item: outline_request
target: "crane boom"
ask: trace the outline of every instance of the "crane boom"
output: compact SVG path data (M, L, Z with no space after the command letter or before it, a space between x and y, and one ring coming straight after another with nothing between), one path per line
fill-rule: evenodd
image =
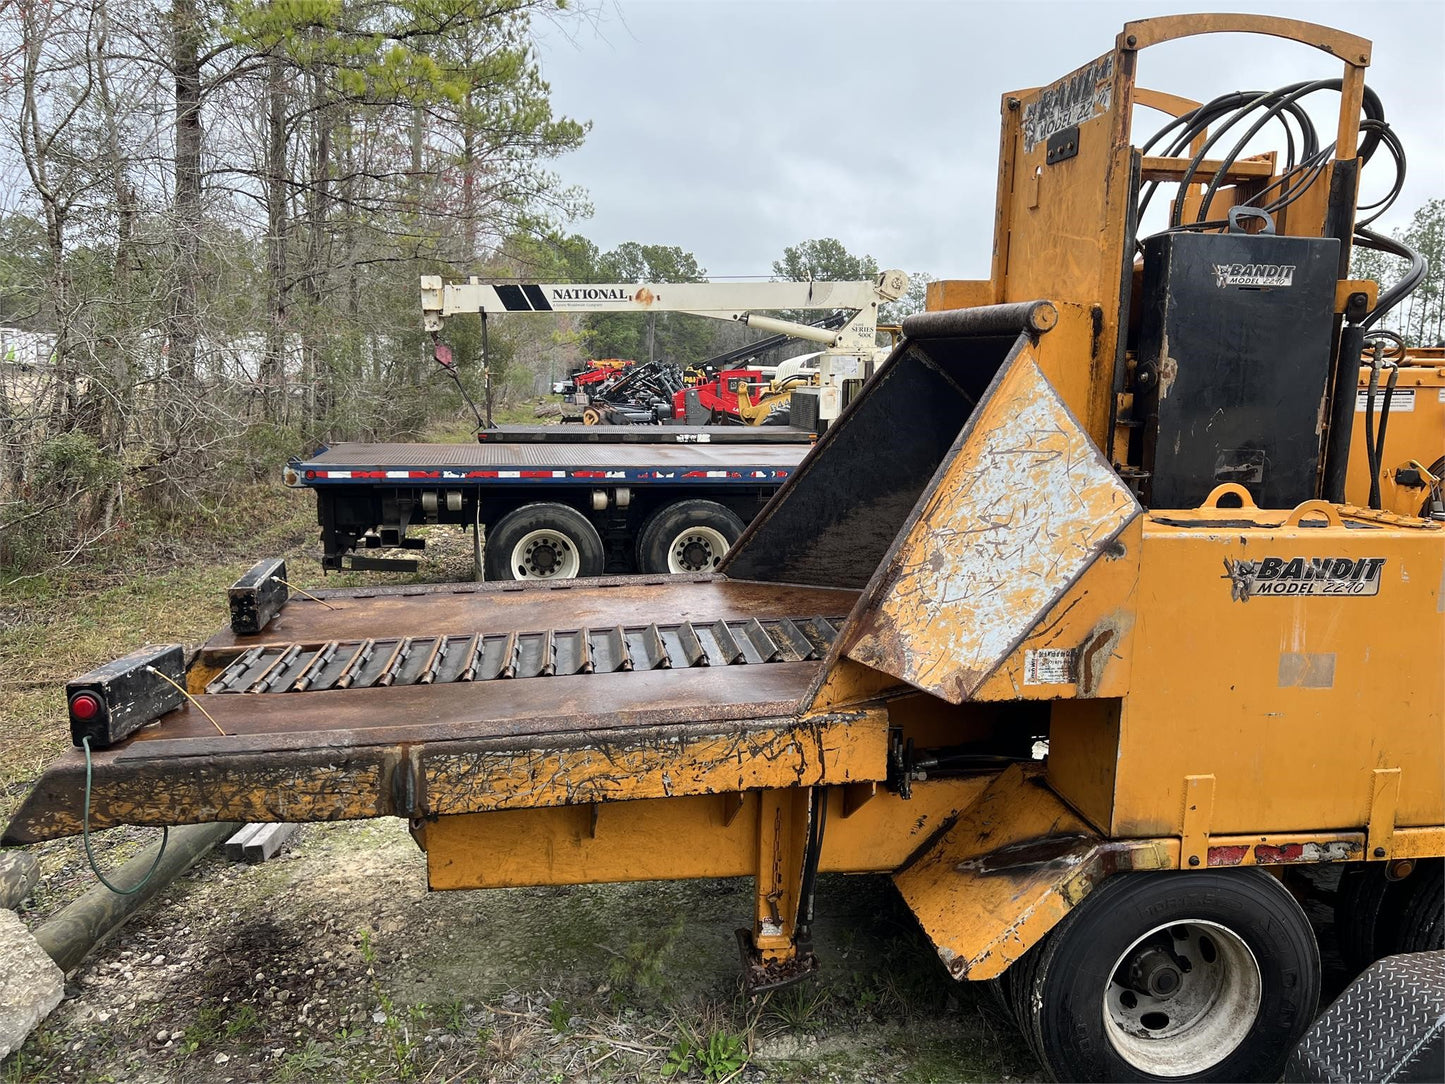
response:
M909 277L900 270L886 270L870 281L833 281L721 283L489 284L474 276L464 281L447 282L439 276L422 276L421 287L425 329L439 332L446 317L458 314L521 312L677 312L726 320L823 344L829 350L848 353L873 350L879 305L902 297L908 288ZM842 327L832 330L769 316L755 310L807 310L812 309L854 309L854 315Z

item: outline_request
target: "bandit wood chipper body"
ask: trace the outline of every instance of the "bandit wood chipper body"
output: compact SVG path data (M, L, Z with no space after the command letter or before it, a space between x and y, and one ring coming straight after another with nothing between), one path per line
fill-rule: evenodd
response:
M333 590L288 599L279 562L263 563L231 589L232 623L185 663L179 648L146 650L69 686L75 749L50 766L5 830L8 845L80 833L91 758L89 825L406 817L437 889L725 876L755 877L755 907L740 937L749 985L760 989L808 974L815 879L821 871L889 873L954 978L997 983L1047 1070L1063 1079L1272 1079L1315 1012L1321 971L1314 932L1287 886L1302 868L1338 867L1345 936L1360 958L1440 945L1441 860L1445 847L1441 658L1445 658L1445 523L1342 503L1361 352L1372 324L1399 289L1347 280L1356 198L1360 167L1398 144L1365 80L1367 40L1277 17L1189 15L1129 23L1108 52L1048 86L1004 96L993 271L989 280L938 282L892 354L710 576ZM1232 94L1203 105L1134 85L1136 63L1148 46L1223 31L1276 35L1331 55L1332 77L1275 91ZM1240 157L1235 143L1257 119L1293 124L1293 155ZM1339 100L1338 130L1318 135L1294 106L1308 91ZM1159 137L1133 147L1130 116L1142 104L1178 117ZM1173 189L1168 225L1142 238L1140 207L1157 187ZM186 702L159 675L187 684Z

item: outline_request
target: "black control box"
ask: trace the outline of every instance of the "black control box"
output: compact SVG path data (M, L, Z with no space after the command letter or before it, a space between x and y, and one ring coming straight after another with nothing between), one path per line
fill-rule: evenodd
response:
M79 748L87 738L93 748L102 749L110 746L185 702L185 652L181 645L148 646L67 683L66 690L72 741Z
M1143 421L1144 502L1153 509L1197 507L1215 486L1228 481L1244 485L1262 508L1288 508L1315 496L1328 379L1339 252L1338 240L1258 234L1177 232L1152 236L1144 244L1141 322L1135 376L1135 416Z

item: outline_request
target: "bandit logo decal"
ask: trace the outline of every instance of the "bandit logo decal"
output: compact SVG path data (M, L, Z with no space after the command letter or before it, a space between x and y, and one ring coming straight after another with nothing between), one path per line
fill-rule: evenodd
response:
M1217 288L1232 287L1263 288L1270 287L1288 287L1292 285L1296 265L1258 264L1235 263L1214 265Z
M1374 596L1378 594L1385 558L1303 557L1266 557L1257 561L1225 559L1225 578L1231 582L1232 599L1243 602L1257 596Z

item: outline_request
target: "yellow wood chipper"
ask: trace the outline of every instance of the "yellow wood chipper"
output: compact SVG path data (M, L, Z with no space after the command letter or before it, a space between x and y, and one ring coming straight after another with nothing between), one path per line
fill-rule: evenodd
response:
M1344 502L1360 365L1381 315L1407 289L1348 279L1351 245L1384 243L1355 212L1361 171L1404 154L1365 78L1369 41L1291 19L1191 14L1127 24L1109 51L1045 87L1005 94L991 278L937 283L888 359L737 543L718 576L330 590L289 598L280 564L263 562L231 590L232 623L186 661L178 649L147 649L69 686L74 749L48 768L5 831L14 846L124 824L406 817L437 889L734 876L756 878L755 906L739 939L754 990L808 975L815 878L823 871L889 873L954 978L995 982L1046 1069L1061 1079L1273 1079L1315 1012L1321 978L1317 938L1289 886L1303 868L1341 869L1342 935L1359 958L1441 946L1445 756L1445 522ZM1221 32L1276 35L1331 58L1319 81L1196 102L1135 85L1140 54L1161 42ZM1243 155L1249 138L1273 124L1291 129L1285 152ZM1139 105L1172 117L1161 133L1135 146L1130 123ZM1318 133L1301 101L1338 101L1337 130Z

